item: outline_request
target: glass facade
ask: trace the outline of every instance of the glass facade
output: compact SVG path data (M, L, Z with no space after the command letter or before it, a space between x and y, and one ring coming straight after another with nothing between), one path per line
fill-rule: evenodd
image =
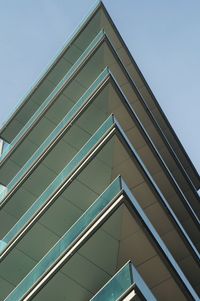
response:
M199 300L200 287L199 248L199 218L200 214L199 197L196 190L200 183L199 176L165 117L101 1L100 1L36 84L4 125L0 133L2 141L7 141L7 147L1 152L0 167L0 301L85 300L99 301L130 300L157 300L166 301Z

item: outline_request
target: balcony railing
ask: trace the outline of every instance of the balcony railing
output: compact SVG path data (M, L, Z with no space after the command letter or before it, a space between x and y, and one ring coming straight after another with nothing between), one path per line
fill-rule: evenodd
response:
M47 203L55 194L64 183L68 180L68 182L73 173L81 164L85 159L88 154L103 138L111 130L115 123L113 116L111 115L96 132L82 148L77 154L66 166L41 195L25 213L18 221L8 233L4 236L3 241L7 244L5 245L12 243L14 239L20 235L24 231L27 226L27 224L35 218L37 214ZM1 252L5 251L2 248Z
M30 272L7 297L4 301L17 301L24 300L24 296L28 300L31 298L32 294L41 288L51 277L54 273L58 271L61 266L71 258L71 255L75 253L97 230L122 204L125 204L129 209L134 211L146 229L154 243L164 257L170 267L179 279L179 280L184 287L186 295L191 296L195 301L200 300L177 263L174 259L166 246L163 242L153 226L123 180L119 175L97 199L70 228Z
M137 295L137 300L140 301L138 300L144 301L142 300L151 301L156 301L156 299L151 292L133 264L130 261L124 265L106 284L92 299L89 300L92 301L100 301L104 300L115 301L122 300L127 296L131 294L132 297ZM138 296L138 291L140 292L142 296Z
M8 146L2 154L0 158L1 161L3 161L11 150L15 147L18 143L34 125L38 119L42 118L41 117L48 108L53 101L54 101L64 88L67 84L73 77L77 70L79 70L80 66L86 61L88 57L91 53L97 46L102 40L105 35L104 31L102 30L101 30L91 43L81 55L78 59L63 78L58 84L51 94L47 97L41 105L25 125L14 139Z
M7 186L5 191L4 189L2 192L0 188L0 202L4 203L4 199L20 181L24 176L31 168L48 148L51 146L58 136L59 135L63 134L64 131L71 126L71 123L74 118L81 110L82 109L93 94L93 93L99 89L99 88L104 82L108 76L110 74L108 69L106 67L104 70L94 82L83 95L75 104L71 109L56 127L46 139L34 153L31 157L24 165L16 175L10 182Z

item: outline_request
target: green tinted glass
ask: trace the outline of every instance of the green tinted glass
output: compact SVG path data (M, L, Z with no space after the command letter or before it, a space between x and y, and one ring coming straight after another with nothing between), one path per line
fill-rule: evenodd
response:
M96 132L91 138L77 154L61 172L42 194L35 202L26 212L21 218L7 234L3 239L7 243L11 241L23 228L33 217L45 204L49 198L51 198L62 184L64 184L70 176L77 168L85 158L90 151L95 147L95 145L99 143L104 135L111 129L114 124L113 116L110 116Z
M124 295L127 290L133 285L134 281L132 275L132 271L130 268L130 264L128 263L116 274L114 276L95 296L90 300L93 301L100 301L104 300L115 301L123 295Z
M108 69L106 68L99 76L96 80L89 88L79 100L72 108L57 126L40 146L27 162L25 164L17 174L11 181L7 186L7 190L5 192L5 188L1 193L1 189L0 192L0 200L2 200L14 187L17 184L30 168L38 159L41 155L53 142L56 138L66 127L71 121L74 117L81 109L92 95L102 84L108 75L109 73Z
M12 149L19 140L27 131L27 130L31 128L36 121L43 113L50 104L65 86L69 80L73 75L92 50L94 48L98 45L99 41L103 38L105 32L101 31L100 32L87 48L66 74L53 91L46 99L41 105L38 109L31 117L24 127L21 130L8 147L6 148L1 157L1 160L3 160L11 149Z
M67 251L73 243L81 234L94 220L109 204L121 191L121 181L118 177L108 188L96 201L96 202L89 207L85 212L77 221L66 233L58 242L47 254L35 267L23 280L11 293L5 300L10 301L17 301L21 299L40 278L55 262L62 254L62 253Z

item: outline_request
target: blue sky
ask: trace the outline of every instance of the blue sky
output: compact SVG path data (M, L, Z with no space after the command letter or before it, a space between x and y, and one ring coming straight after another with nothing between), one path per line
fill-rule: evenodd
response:
M156 97L197 169L200 173L200 141L199 137L200 123L200 0L170 0L166 1L156 0L105 0L104 3ZM42 73L45 68L80 22L94 4L95 0L75 0L71 1L61 0L0 0L0 124L6 120L13 108Z

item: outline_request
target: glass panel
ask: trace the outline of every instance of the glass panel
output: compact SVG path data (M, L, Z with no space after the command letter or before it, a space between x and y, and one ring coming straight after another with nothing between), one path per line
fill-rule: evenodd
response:
M45 114L29 133L26 140L25 138L22 143L19 144L15 151L10 154L10 158L12 161L17 163L14 170L11 172L7 172L9 165L8 167L10 161L4 165L0 172L0 179L2 178L6 186L11 181L14 176L23 165L32 155L37 148L46 138L50 134L66 113L66 105L71 107L92 83L105 66L109 65L116 65L116 63L106 43L102 43L94 52L90 52L90 60L86 63L82 69L80 68L75 77L64 89L60 95L55 99L57 100L53 102L51 107L48 106L48 110ZM115 68L118 73L121 70ZM120 76L124 82L124 76L122 77Z
M173 289L181 294L181 289L172 278L165 261L160 260L160 254L155 246L153 241L149 241L147 234L140 221L141 216L137 217L134 213L134 209L131 213L123 203L103 224L94 234L88 237L88 239L79 250L75 252L56 274L51 278L34 299L34 301L43 300L55 300L56 293L58 300L88 300L92 293L99 290L116 272L130 257L133 262L142 272L142 277L144 276L152 286L161 285L170 278L175 286ZM27 277L30 277L30 285L34 277L33 271L36 271L37 265L31 272L20 284L16 290L20 288L23 293L23 287L26 283ZM46 269L49 267L47 260L47 256L53 252L52 257L56 260L56 255L53 251L54 247L41 261L38 265L38 270L41 262L46 258L44 262ZM142 281L133 268L131 271L133 278L132 282ZM148 296L147 300L155 300L148 289ZM153 277L149 271L154 265L154 272ZM139 286L143 294L143 281ZM57 256L62 253L57 252ZM127 203L130 200L126 198ZM61 252L64 251L61 246ZM64 235L60 241L66 236ZM66 248L65 255L68 250ZM184 296L181 300L185 300ZM150 279L153 278L153 283ZM79 293L79 298L76 297ZM134 204L137 203L135 199ZM81 221L81 217L78 222ZM80 296L82 293L82 299ZM10 301L11 299L5 299Z
M99 160L102 164L102 167L108 165L112 167L112 172L111 177L122 172L122 176L124 172L124 174L127 181L131 187L138 186L138 182L140 185L142 180L133 164L131 167L131 161L127 159L126 155L123 155L122 149L119 143L112 138L112 144L108 143L102 151L102 154L104 151L104 157ZM95 170L97 170L96 166L93 166L93 170L85 170L80 174L79 180L83 183L91 185L96 185L96 189L98 189L101 183L97 182L95 178L94 179ZM175 267L180 274L182 279L186 279L182 272L170 254L169 259ZM154 227L149 226L149 222L147 219L147 226L151 229L155 236L157 236L159 242L159 237L153 228ZM105 169L105 173L103 173L103 178L106 183L105 175L109 171ZM169 254L168 250L164 247L164 253ZM183 280L187 283L187 286L191 288L191 287L187 280ZM97 176L99 177L102 172L100 169ZM141 213L141 215L146 222L144 214ZM109 150L110 148L110 153L104 150ZM114 162L117 162L117 164L113 166ZM134 206L137 208L137 202ZM128 169L124 168L128 165ZM118 164L121 168L119 170ZM91 164L95 161L93 160ZM162 245L161 246L162 249Z
M83 105L87 102L87 107L79 114L77 119L72 123L72 127L66 128L66 124L61 122L61 126L55 130L55 135L62 135L61 140L56 144L52 144L56 138L52 132L49 137L22 169L13 180L14 182L13 187L23 174L25 172L36 162L33 160L39 157L40 163L36 169L28 176L28 186L26 182L20 184L15 194L5 201L7 202L0 213L0 220L4 211L9 214L14 215L18 219L22 216L29 207L53 180L59 173L62 169L73 157L82 146L109 115L110 113L114 113L120 121L120 123L126 131L128 135L131 133L130 129L135 126L131 116L124 105L125 98L116 91L116 86L112 80L108 80L99 93L94 94L94 97L90 98L93 93L92 86L98 88L101 84L100 79L106 78L106 74L109 74L109 70L105 69L96 82L90 87L86 93L78 102L67 115L71 117L71 112L76 109L79 110L79 103ZM51 171L55 171L54 178L49 176L49 170L46 171L47 175L45 178L43 168L47 166ZM42 157L47 147L51 151L46 154L46 158ZM3 236L10 230L11 226L9 223L9 228L5 228ZM132 141L138 145L136 138L130 136ZM86 95L90 99L88 103L85 97ZM16 219L14 219L12 224L16 224ZM13 188L10 182L9 188ZM99 82L98 86L95 85ZM34 196L30 195L31 192ZM91 90L91 96L89 93Z
M7 244L2 240L0 240L0 252L4 250L6 248Z
M0 140L0 159L1 157L1 156L6 150L9 146L9 145L10 144L5 141L1 139Z
M80 65L86 58L92 50L92 49L96 47L96 46L102 38L104 34L102 30L100 32L92 42L83 53L74 64L52 92L46 99L38 109L32 116L26 124L21 130L4 152L1 157L1 160L3 160L7 154L27 131L27 130L31 128L34 123L41 115L46 109L52 101L63 88L69 80L79 67Z
M85 263L92 263L102 271L104 271L104 275L100 274L95 274L95 280L98 283L90 283L92 290L98 287L102 282L109 278L116 272L116 268L121 266L130 258L138 268L141 268L143 278L148 280L149 286L163 285L165 281L173 281L173 289L181 300L186 300L179 285L171 277L171 269L169 271L165 261L160 258L160 254L154 244L156 242L164 250L165 254L174 265L172 257L166 247L163 248L163 243L139 206L137 202L123 182L123 188L127 197L127 202L131 205L134 210L130 212L123 203L109 218L94 235L92 235L79 251L74 254L71 260L76 257L70 269L67 262L62 268L61 271L56 274L39 293L35 300L45 300L43 293L50 293L49 297L45 296L48 300L55 300L54 293L58 294L62 293L69 297L69 292L71 288L66 286L66 283L70 284L66 277L64 282L59 281L61 274L67 276L74 277L74 265L77 259L81 256ZM72 243L85 228L94 216L98 216L98 210L102 210L109 204L109 200L103 197L104 193L81 217L47 254L24 279L11 294L7 297L6 301L19 300L40 277L44 273L48 271L52 264L54 264L58 257L68 250L68 246ZM149 237L147 237L147 232L141 224L141 219L145 223L155 240L149 241ZM117 179L117 195L121 190L121 185ZM152 266L155 268L153 277L148 273ZM113 184L106 190L106 196L110 197L109 189ZM84 269L79 270L83 278L85 274ZM144 288L144 294L150 294L150 291ZM89 293L87 289L87 299L85 296L82 300L88 300ZM134 281L141 281L137 274ZM82 277L79 281L75 276L75 282L84 281ZM176 272L180 270L176 264ZM64 284L67 290L62 289ZM115 196L116 191L115 188L113 192ZM141 285L141 290L143 293L143 286ZM155 300L148 297L147 300ZM72 293L77 294L73 289ZM106 248L101 247L106 244ZM135 273L134 268L131 272ZM62 287L61 291L58 286ZM54 281L57 281L56 286ZM52 289L54 290L51 296ZM135 210L137 214L134 214Z
M123 295L133 284L133 278L131 273L130 264L128 263L119 271L114 276L92 299L89 299L92 301L100 301L104 300L115 301Z
M112 301L123 300L119 297L124 297L128 295L133 289L135 292L135 296L130 300L135 300L140 301L138 300L156 301L156 300L152 293L149 289L144 281L136 269L131 262L129 262L123 266L109 281L91 300L92 301L98 301L107 300ZM141 298L136 294L139 290L143 297Z
M8 190L8 188L3 185L0 184L0 203L7 194Z
M100 15L96 14L89 22L90 15L93 11L95 7L93 7L87 17L82 20L82 21L75 31L71 35L61 50L59 55L57 54L52 60L49 65L45 70L43 75L37 80L23 98L16 106L9 116L8 121L3 124L3 131L7 137L7 139L11 139L10 136L16 135L15 132L17 133L17 129L10 134L9 129L13 123L7 124L11 119L16 111L22 103L28 102L36 102L35 101L40 103L47 97L49 93L49 89L45 89L45 84L48 80L48 79L53 77L52 75L56 74L60 79L66 74L67 66L61 66L61 71L59 68L59 74L56 66L60 65L61 61L65 60L65 64L67 63L73 65L74 63L89 44L95 37L98 33L101 28L100 21ZM18 120L24 123L19 117L20 113L23 112L23 119L29 119L31 115L29 115L27 111L25 105L26 114L26 118L23 109L19 110L19 114L16 115ZM84 35L84 45L79 43ZM84 28L85 23L89 21L88 25ZM79 34L81 30L81 35ZM51 71L49 72L50 67Z
M64 184L70 176L77 168L85 158L88 154L95 146L95 145L99 143L104 135L112 128L113 124L113 118L111 115L104 123L96 132L78 153L61 172L55 179L51 184L42 194L29 209L6 235L3 239L7 243L11 241L22 229L33 217L45 204L49 198L51 198L62 184Z
M80 300L85 301L90 299L106 284L119 268L127 262L129 254L127 256L120 253L120 242L131 234L131 230L135 233L139 231L134 222L134 218L131 218L125 214L126 207L122 205L115 211L93 235L91 235L85 243L63 266L47 283L33 299L35 301L48 300L50 301L55 300L55 288L56 288L58 300ZM134 254L135 245L133 243L130 250ZM125 261L121 265L120 261L122 256ZM132 276L132 270L130 270L128 274ZM111 300L109 299L102 299L100 300ZM131 283L135 280L132 278ZM137 248L136 251L138 255Z
M101 149L101 158L96 158L91 161L87 168L84 169L80 174L78 178L79 182L88 186L92 187L92 190L98 192L98 190L101 190L103 185L108 184L108 181L112 181L112 177L116 177L116 175L120 174L124 177L130 188L134 191L134 187L137 187L145 182L144 179L138 170L129 154L116 136L115 136ZM140 214L155 237L157 236L158 242L160 239L158 235L145 217L144 213L140 213ZM133 199L134 207L140 212L142 212L141 208L137 207L137 202ZM171 258L171 253L168 259L172 262L176 262ZM168 250L165 247L164 252L167 254L169 254ZM70 190L66 189L66 194L68 194ZM153 256L153 254L149 251L149 255ZM137 229L136 225L134 225L134 229L138 230ZM176 264L176 269L178 272L178 267ZM179 275L183 275L181 271ZM160 245L162 249L162 245L160 244Z
M78 239L83 232L97 217L120 192L121 190L120 178L117 178L107 189L96 201L96 202L90 206L81 217L77 221L66 233L41 261L35 267L24 279L12 292L5 300L9 301L13 300L14 301L22 300L21 299L24 295L40 278L55 262L62 253L69 249L72 244Z
M76 181L74 191L78 191L82 196L82 190L84 187L89 187L92 192L98 194L102 192L105 188L114 178L120 174L124 175L125 178L130 185L131 188L136 186L144 180L138 171L134 163L124 147L121 143L115 135L114 137L107 142L104 148L100 152L96 154L94 159L81 172L78 176L78 184ZM59 184L63 184L62 172L56 179L58 185L56 186L54 180L53 185L55 185L54 190L50 184L49 188L44 195L42 194L36 202L24 215L7 234L3 239L9 243L18 235L22 230L33 216L47 201L55 191L59 188ZM64 194L67 200L73 200L73 198L70 194L69 189L66 190ZM98 181L96 181L94 175L98 169ZM84 211L87 207L80 203L79 205ZM51 224L48 224L46 227L51 228ZM127 168L131 169L127 172ZM58 204L58 199L55 203ZM50 208L46 211L49 212ZM73 183L69 185L73 186ZM77 190L77 184L79 189ZM28 235L26 233L26 238ZM35 255L30 255L33 257ZM52 222L52 219L49 220Z
M119 67L116 63L107 49L105 47L105 64L110 64L110 62L112 62L111 66L112 72L117 75L116 76L123 90L124 86L128 87L126 83L125 85L126 77L121 75L123 74L119 72ZM144 109L139 102L140 101L135 101L137 98L133 92L132 93L130 98L133 105L137 104L134 107L139 116L143 123L146 129L148 129L149 124L150 121L148 120ZM174 207L175 202L174 201L169 199L170 204L177 215L180 219L183 219L182 212L187 215L187 210L183 208L182 204L182 200L185 201L183 197L180 202L180 206L181 207L177 206ZM194 231L191 231L191 236L193 241L197 244L197 240L194 234ZM184 225L188 232L190 232L190 230L186 223L184 223ZM81 80L84 84L84 75L83 73L80 77ZM191 218L190 220L191 224L194 225L196 231L196 227L193 222ZM127 90L130 92L133 89L129 87ZM165 196L168 193L166 192ZM159 184L159 180L157 180L158 182ZM167 186L165 185L165 187L169 187ZM86 75L85 78L87 78ZM148 161L151 162L151 160ZM140 115L141 112L141 117ZM181 215L180 213L181 210Z
M4 142L0 137L0 157L2 153L3 152Z
M11 191L15 185L19 182L24 175L30 168L33 163L36 162L41 155L53 142L56 138L66 127L71 121L74 117L86 103L90 97L91 97L95 90L97 90L102 84L108 75L109 73L107 68L106 68L84 94L79 100L72 108L57 126L31 157L17 174L11 181L7 186L7 193L1 193L1 189L0 192L0 200L2 200L9 191Z
M81 172L65 190L61 196L63 198L58 198L33 227L34 232L28 231L24 237L11 252L7 255L6 260L8 265L9 262L13 264L12 253L21 250L23 259L26 258L32 258L38 260L40 260L42 253L45 254L45 248L47 244L46 253L52 245L52 244L56 242L56 237L52 243L52 233L59 235L66 232L68 226L65 220L66 220L65 213L70 211L70 220L71 218L71 207L67 211L62 207L62 203L67 201L74 204L74 206L81 208L84 211L95 199L95 195L101 193L117 175L121 174L124 175L129 184L136 185L142 180L138 175L137 169L126 150L115 134L96 155L91 161ZM20 275L16 275L18 273L18 269L11 275L7 275L7 279L18 279L14 281L19 282L30 270L30 266L26 266L24 270ZM44 236L42 229L37 226L38 224L43 226L50 231L45 233L45 237L51 239L51 240L48 246L47 243L41 245L40 242ZM60 216L62 211L63 223L59 226L61 217ZM7 265L5 263L5 270L1 268L1 273L5 273ZM89 196L89 200L88 202L84 195ZM15 262L15 266L18 266L18 262ZM127 173L127 167L130 172Z
M115 145L115 140L113 136L109 141L95 157L80 173L64 190L60 196L56 200L32 227L28 229L25 236L21 237L21 240L17 242L16 246L8 253L1 264L0 275L9 282L12 281L17 285L49 250L80 216L95 200L106 188L112 181L116 177L112 177L112 166L118 163L116 162L112 164L112 156ZM23 269L20 268L22 260L24 262ZM15 270L7 268L15 265ZM123 161L123 154L120 155ZM5 294L8 295L11 289Z

